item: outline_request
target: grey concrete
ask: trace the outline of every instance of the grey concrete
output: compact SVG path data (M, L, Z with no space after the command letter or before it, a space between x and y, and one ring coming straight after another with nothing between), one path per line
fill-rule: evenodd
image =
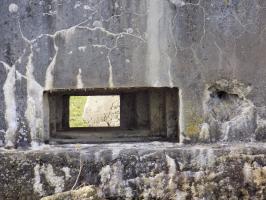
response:
M266 62L265 53L265 16L266 11L263 1L243 0L222 1L218 0L201 0L185 1L179 0L152 0L82 1L16 1L4 0L0 9L1 16L0 23L0 46L1 74L0 78L1 100L0 106L2 111L0 129L5 138L3 142L9 146L24 146L33 142L41 142L43 137L43 96L42 91L60 88L72 88L145 86L150 87L174 86L180 88L180 142L208 142L240 140L246 141L259 140L265 140L265 89ZM246 116L245 112L237 119L239 123L246 124L237 128L233 125L234 118L223 121L211 120L209 104L209 88L215 88L229 94L235 94L248 103L254 114ZM225 133L225 128L232 131ZM250 118L246 122L243 118ZM227 82L222 85L218 82ZM228 138L223 136L229 134Z
M103 0L53 0L1 0L0 12L0 146L17 150L1 150L0 198L5 199L13 199L26 197L34 199L66 189L71 187L79 169L79 153L69 151L62 156L50 150L33 152L25 150L31 146L35 148L49 140L47 123L49 119L47 98L42 93L47 90L62 89L128 87L177 87L179 91L179 140L181 144L206 143L231 143L236 146L235 151L220 148L216 151L219 156L215 165L210 165L205 153L199 154L188 146L174 147L165 155L166 148L154 149L155 157L144 156L143 167L136 149L129 149L129 155L117 160L109 159L115 150L99 153L102 164L94 164L96 158L91 155L92 149L85 150L88 163L82 179L85 183L98 185L104 196L124 198L132 192L133 196L147 195L152 198L170 195L178 189L181 199L183 192L190 198L223 199L228 197L259 199L265 198L265 150L266 132L266 31L266 4L264 0ZM201 155L209 166L202 171L209 176L201 176L200 167ZM65 164L69 167L72 177L69 182L61 169ZM238 142L252 142L253 147L239 147ZM174 163L180 167L171 168L169 163ZM169 130L175 126L171 122L168 126ZM57 186L50 184L54 181L59 181ZM34 180L37 185L33 186Z
M193 145L195 146L153 142L155 143L145 143L90 145L44 146L38 150L21 151L13 152L0 151L1 164L0 169L0 199L38 199L43 196L70 190L74 186L84 185L94 185L99 197L109 199L160 199L164 200L185 199L205 199L209 200L224 199L265 199L266 195L265 187L266 183L266 161L265 157L266 149L264 144L226 145Z

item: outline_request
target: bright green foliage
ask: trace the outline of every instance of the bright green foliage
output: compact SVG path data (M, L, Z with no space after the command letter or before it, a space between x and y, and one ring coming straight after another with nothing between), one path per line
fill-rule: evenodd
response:
M70 99L70 110L69 123L70 127L88 127L88 122L84 120L82 116L83 114L85 103L86 105L87 96L71 96Z

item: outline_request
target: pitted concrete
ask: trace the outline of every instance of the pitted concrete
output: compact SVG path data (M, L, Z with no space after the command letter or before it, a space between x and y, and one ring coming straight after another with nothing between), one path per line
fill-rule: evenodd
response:
M93 185L97 189L99 197L110 199L183 199L227 199L228 197L236 199L264 199L266 195L265 191L266 177L266 161L265 157L266 147L263 143L256 144L212 145L181 145L170 143L152 142L154 143L140 143L93 145L76 145L54 146L47 145L38 150L16 151L1 150L0 155L2 160L0 181L1 185L0 195L1 199L35 199L52 194L69 190L75 185Z
M37 1L1 0L0 12L0 146L4 148L0 152L0 199L38 199L43 196L71 189L80 173L78 184L94 185L99 190L100 197L112 199L246 199L265 199L265 173L266 109L265 98L266 56L266 4L264 0L106 0L77 1L47 0ZM179 89L179 144L154 143L148 144L119 144L56 146L44 145L44 141L49 140L49 132L45 131L45 106L43 92L49 90L64 89L109 88L113 87L175 87ZM200 146L199 142L212 144ZM248 144L239 144L243 140Z

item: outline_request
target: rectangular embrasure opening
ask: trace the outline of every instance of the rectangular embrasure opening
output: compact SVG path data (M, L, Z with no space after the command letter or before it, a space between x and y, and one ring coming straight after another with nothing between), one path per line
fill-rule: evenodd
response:
M75 89L65 90L63 89L48 91L44 93L45 100L48 100L46 112L47 119L45 121L45 126L49 136L49 141L54 141L58 143L84 143L117 142L121 142L125 141L130 142L159 141L169 141L178 142L178 111L179 105L178 92L178 88L91 88L89 89Z
M98 95L96 96L70 96L69 103L69 128L74 128L103 127L120 127L120 95Z

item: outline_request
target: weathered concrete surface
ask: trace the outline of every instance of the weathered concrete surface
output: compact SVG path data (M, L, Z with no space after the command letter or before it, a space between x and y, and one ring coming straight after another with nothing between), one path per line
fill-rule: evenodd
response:
M257 143L266 141L266 66L266 3L262 0L89 0L55 0L35 1L29 0L1 0L0 12L0 146L19 149L0 152L0 199L38 199L39 197L71 189L75 182L82 162L81 174L77 183L97 186L99 195L111 199L123 199L136 197L142 199L178 199L265 199L265 155L266 151L264 143ZM49 137L49 132L44 131L44 105L43 91L56 89L126 87L179 87L180 109L179 118L181 143L195 143L236 142L226 146L185 146L174 144L125 144L61 147L47 146L40 150L24 150L30 146L35 147ZM240 142L255 142L245 146L236 143Z
M43 146L40 150L16 151L1 150L0 155L1 162L0 169L0 199L35 199L58 192L70 190L78 180L76 186L83 185L95 185L98 195L103 198L112 199L201 199L266 199L266 146L261 143L255 144L211 145L180 145L169 143L162 143L154 142L152 143L112 144L98 145L70 145L62 147L54 146Z
M0 110L0 143L7 146L28 146L43 141L47 136L43 128L43 91L59 88L118 87L139 86L155 87L172 86L180 88L180 142L249 141L265 141L266 119L265 114L266 84L265 80L266 72L266 45L265 20L266 10L264 1L260 0L116 0L93 0L67 1L57 0L52 1L10 0L2 0L0 10ZM231 110L234 114L228 118L224 110ZM212 105L217 105L220 109L214 114ZM219 92L224 93L225 100L219 97Z

